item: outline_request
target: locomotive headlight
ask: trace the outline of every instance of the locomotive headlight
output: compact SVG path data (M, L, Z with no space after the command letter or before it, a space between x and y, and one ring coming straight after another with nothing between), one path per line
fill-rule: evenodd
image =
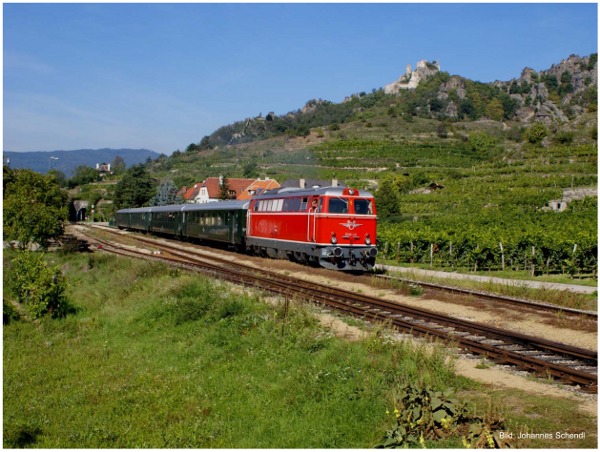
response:
M366 234L365 241L365 242L367 245L371 245L371 241L370 234Z
M336 244L337 242L337 238L335 232L332 232L331 237L331 242L332 244Z

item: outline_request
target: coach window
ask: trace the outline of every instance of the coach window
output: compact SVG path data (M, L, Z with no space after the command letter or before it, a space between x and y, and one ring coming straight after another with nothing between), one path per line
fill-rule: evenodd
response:
M329 203L329 213L334 213L343 214L348 213L348 201L347 199L339 198L330 198Z

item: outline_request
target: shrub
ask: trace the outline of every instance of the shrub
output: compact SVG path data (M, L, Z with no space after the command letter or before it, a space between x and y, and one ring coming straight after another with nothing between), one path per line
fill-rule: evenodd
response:
M574 132L570 131L563 131L557 133L554 138L554 142L558 144L570 144L574 141L575 136Z
M525 132L525 136L528 142L535 145L540 144L543 140L548 134L548 130L546 126L540 122L536 122Z
M25 307L32 317L36 319L48 314L54 317L63 317L68 311L68 305L65 293L65 281L59 269L49 267L44 260L44 254L27 251L20 251L12 262L11 269L10 287L18 302Z

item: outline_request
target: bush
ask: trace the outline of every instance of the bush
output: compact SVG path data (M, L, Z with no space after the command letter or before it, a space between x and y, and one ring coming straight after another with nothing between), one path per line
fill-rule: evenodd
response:
M558 144L571 144L574 140L575 136L574 132L570 131L563 131L557 133L554 138L554 142Z
M529 143L536 145L540 144L543 140L548 134L548 129L543 123L539 122L535 122L525 133L526 138Z
M23 305L34 319L40 318L49 313L52 317L64 317L69 310L65 292L65 281L59 269L48 267L43 258L44 254L27 251L19 251L11 264L10 287L18 302Z

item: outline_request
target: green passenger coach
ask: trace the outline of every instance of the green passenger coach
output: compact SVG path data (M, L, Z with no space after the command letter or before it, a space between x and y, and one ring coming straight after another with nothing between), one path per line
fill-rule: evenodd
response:
M124 209L118 211L116 217L116 224L119 229L128 229L192 240L197 239L224 243L238 247L243 247L245 243L246 221L248 201L224 201L201 204L192 204Z

